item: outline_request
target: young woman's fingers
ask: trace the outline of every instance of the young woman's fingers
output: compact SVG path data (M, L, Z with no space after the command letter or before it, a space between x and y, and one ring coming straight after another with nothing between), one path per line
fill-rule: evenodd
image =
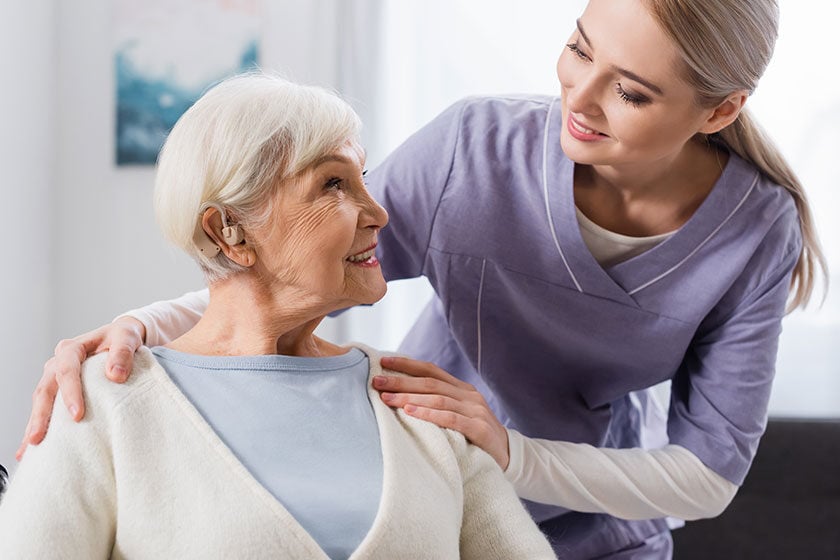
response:
M455 398L440 394L418 393L396 393L383 391L380 398L389 406L402 409L411 416L431 422L443 428L449 428L460 432L472 443L481 448L493 457L502 469L506 469L509 462L509 443L507 430L498 420L483 398L479 401L471 399Z
M132 370L134 353L143 344L145 335L145 326L139 321L130 317L121 317L108 326L107 346L109 353L106 363L106 375L111 380L122 384L127 380Z
M81 379L82 364L88 356L105 350L110 350L106 366L106 374L112 381L123 382L128 378L133 361L134 351L142 345L145 334L145 326L137 320L129 317L123 317L110 324L95 329L72 339L61 340L55 347L54 356L45 364L43 375L33 395L33 407L23 440L16 454L17 460L21 459L28 445L40 443L46 434L57 393L60 390L65 404L73 419L78 422L84 417L85 409Z
M448 428L459 432L464 435L466 439L489 454L503 470L507 468L510 460L508 435L506 429L498 423L492 424L484 420L466 415L450 410L443 410L408 404L402 408L409 415L432 423L443 428Z
M119 343L115 344L111 344L108 353L108 357L106 363L106 376L112 381L119 383L124 383L128 378L132 369L134 354L137 348L131 343Z
M24 439L17 451L16 450L15 457L18 462L22 459L28 446L28 442Z
M433 409L444 411L446 410L454 412L466 417L483 417L483 412L479 406L473 403L442 395L436 394L410 393L399 393L383 392L381 395L382 400L388 405L395 408L402 408L408 405Z
M17 461L21 460L30 442L28 441L31 430L31 426L32 422L31 417L25 430L24 436L18 449L15 454L15 457Z
M468 384L458 379L439 367L432 363L401 357L392 356L382 357L380 363L384 368L404 373L416 377L428 377L447 382L455 386L461 387Z
M472 441L474 423L472 419L467 416L458 413L451 410L442 410L409 404L404 407L405 412L414 417L434 423L440 427L452 429L461 433L469 440Z
M441 394L449 396L453 396L462 389L448 382L430 377L413 377L395 376L391 375L389 376L375 376L373 380L374 387L380 390L387 390L391 392L416 393L426 393Z
M81 382L81 366L87 356L84 343L77 342L61 346L58 353L50 360L45 368L45 373L55 379L66 407L75 421L79 421L84 417L85 408ZM52 394L53 400L56 396Z
M32 396L32 410L21 445L16 454L18 461L22 457L27 446L31 444L35 445L42 441L47 431L58 386L55 378L48 369L51 361L48 361L45 371Z
M376 390L397 394L425 394L442 396L490 409L481 393L470 384L462 383L457 386L442 380L428 377L382 376L374 376L373 385Z

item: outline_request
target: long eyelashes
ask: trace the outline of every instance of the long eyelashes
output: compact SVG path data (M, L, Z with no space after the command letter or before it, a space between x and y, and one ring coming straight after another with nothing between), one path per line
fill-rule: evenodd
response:
M650 101L645 97L639 96L634 95L627 92L623 89L620 83L615 83L615 89L621 100L635 107L638 107Z
M589 57L580 49L577 42L573 42L566 45L567 48L579 58L583 60L590 61Z
M615 90L620 99L627 104L637 108L651 101L646 97L632 94L624 90L620 83L615 83ZM589 56L581 50L577 42L571 42L565 46L578 58L587 62L592 62Z

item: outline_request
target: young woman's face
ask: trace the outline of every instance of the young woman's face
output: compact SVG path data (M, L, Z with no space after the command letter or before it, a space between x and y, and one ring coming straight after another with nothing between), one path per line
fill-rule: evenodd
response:
M561 143L565 154L575 162L594 165L647 165L673 160L688 140L697 133L712 111L698 106L695 101L695 92L680 76L680 62L676 48L647 11L642 0L590 0L557 63L557 72L560 83L563 124Z
M374 303L385 295L386 285L378 261L374 255L378 232L388 221L387 212L369 195L363 180L364 153L359 146L350 143L327 155L300 175L280 187L274 199L271 221L256 237L259 272L270 282L276 282L283 292L317 307L322 307L325 313L354 305Z

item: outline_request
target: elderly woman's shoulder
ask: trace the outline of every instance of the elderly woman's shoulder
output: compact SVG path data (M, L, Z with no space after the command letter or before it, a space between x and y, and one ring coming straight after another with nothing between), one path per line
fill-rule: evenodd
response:
M109 402L115 404L142 392L150 386L156 383L157 373L155 368L160 368L149 349L142 346L135 354L132 370L128 380L123 383L118 383L109 379L106 372L108 354L105 352L92 356L85 361L82 368L82 383L86 402L91 401L99 403Z

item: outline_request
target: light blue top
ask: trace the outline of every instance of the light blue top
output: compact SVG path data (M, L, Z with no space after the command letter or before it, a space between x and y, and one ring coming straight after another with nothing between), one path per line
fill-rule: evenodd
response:
M371 527L378 510L382 487L382 459L377 423L367 392L369 368L368 357L357 348L343 355L323 358L308 358L273 355L214 357L188 354L156 346L152 351L174 382L257 481L279 500L332 559L346 559L357 548Z

